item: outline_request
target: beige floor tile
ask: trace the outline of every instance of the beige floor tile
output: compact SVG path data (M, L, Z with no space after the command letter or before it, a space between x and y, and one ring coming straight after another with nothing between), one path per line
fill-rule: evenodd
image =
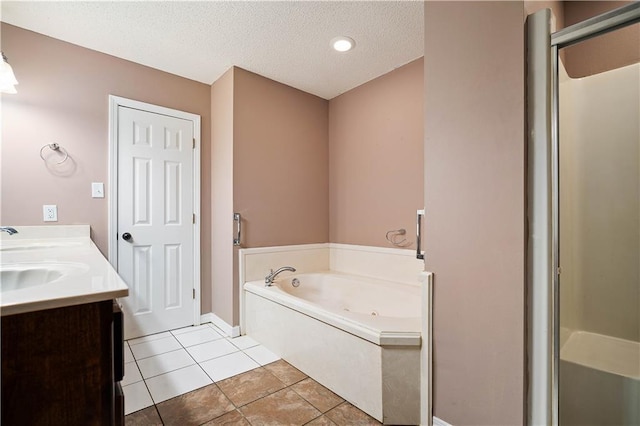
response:
M266 365L263 367L273 374L286 385L289 386L302 380L308 377L303 373L282 359L277 361Z
M217 383L220 388L236 407L240 407L265 396L284 388L285 386L278 378L263 368L258 368L247 372L221 381Z
M324 413L344 402L344 399L343 399L331 391L310 378L307 378L291 386L291 388L320 411Z
M331 410L325 414L327 417L339 426L357 426L380 425L381 423L347 402L346 402Z
M240 410L253 426L302 426L322 414L291 389L284 389L275 393L253 402L241 408Z
M200 425L207 421L211 420L235 409L234 405L229 400L220 390L216 385L210 385L191 392L187 393L163 402L157 405L158 410L165 425L177 425L181 426Z
M125 416L125 426L160 426L163 424L157 411L155 406L152 406L136 412Z

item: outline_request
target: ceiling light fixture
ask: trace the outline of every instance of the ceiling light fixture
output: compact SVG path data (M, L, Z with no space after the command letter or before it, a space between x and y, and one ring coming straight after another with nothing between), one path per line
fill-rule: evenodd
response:
M341 37L336 37L331 40L331 45L333 49L339 52L347 52L355 47L355 42L352 38L344 36L339 36Z
M18 82L13 72L12 68L9 64L6 56L1 51L3 60L0 66L0 92L4 93L13 94L17 93L15 86Z

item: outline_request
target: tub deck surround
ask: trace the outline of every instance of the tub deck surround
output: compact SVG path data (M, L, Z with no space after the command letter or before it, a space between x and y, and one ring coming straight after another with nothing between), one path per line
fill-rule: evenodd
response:
M269 348L300 370L384 424L420 424L420 418L422 290L418 278L422 270L422 262L415 260L414 251L370 247L325 244L319 245L240 250L240 276L243 283L241 317L242 331ZM264 276L270 270L284 265L293 266L298 271L279 275L273 286L265 287Z
M640 381L640 342L632 341L584 331L573 331L561 349L561 359L585 366L590 368Z
M77 305L128 296L128 287L90 239L90 229L88 225L74 225L70 226L59 225L55 226L15 226L19 233L10 236L0 232L0 272L17 271L27 269L53 271L57 278L44 280L42 284L10 290L5 288L1 292L0 310L2 316L35 311Z
M241 283L263 279L268 273L270 269L286 265L295 267L298 273L321 271L328 270L362 276L411 284L417 284L419 275L423 272L424 265L423 261L416 259L414 250L353 245L334 243L320 243L297 245L240 249L239 270Z
M263 281L253 281L245 284L244 289L249 292L258 295L326 323L377 345L421 346L420 287L357 276L337 272L327 271L319 273L297 274L276 279L271 286L265 286ZM293 287L291 282L295 277L300 283L299 287ZM391 293L388 288L394 288Z
M561 422L566 425L611 424L628 426L640 424L640 342L631 341L583 331L573 331L561 348L560 378Z
M424 266L423 261L416 259L414 250L353 245L333 243L312 244L239 249L239 265L240 325L241 333L244 334L244 295L243 286L246 282L263 280L270 270L285 265L296 268L296 273L308 273L322 271L342 272L347 274L419 286L419 277L423 271ZM293 273L283 272L280 277L290 277Z

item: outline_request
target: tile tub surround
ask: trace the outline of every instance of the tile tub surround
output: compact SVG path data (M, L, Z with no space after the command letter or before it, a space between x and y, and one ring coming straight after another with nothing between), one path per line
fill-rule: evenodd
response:
M54 226L16 226L18 233L12 236L0 231L0 268L17 267L26 265L41 266L73 266L69 273L51 282L26 288L2 292L0 306L1 316L101 301L128 296L128 287L90 239L90 227L86 225L58 225Z

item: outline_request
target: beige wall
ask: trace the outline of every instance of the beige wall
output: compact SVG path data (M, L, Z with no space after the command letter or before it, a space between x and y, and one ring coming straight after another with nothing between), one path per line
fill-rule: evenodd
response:
M243 227L242 248L328 242L329 231L328 204L328 101L234 66L212 86L213 150L212 160L213 178L213 313L231 325L239 324L239 294L237 252L231 245L235 232L232 219L233 212L241 213Z
M626 66L640 61L640 50L639 46L640 34L640 24L636 24L617 31L582 42L564 49L566 70L570 77L579 78ZM564 8L565 25L568 26L631 3L630 1L564 1Z
M17 95L2 95L1 199L0 222L4 225L42 225L42 204L56 204L58 208L59 224L90 224L92 237L102 252L106 254L108 249L107 229L108 223L107 198L91 199L91 182L104 182L108 194L108 95L110 94L198 114L202 117L202 169L203 183L201 189L202 212L201 243L202 253L210 253L210 143L210 88L206 85L2 23L2 49L9 58L19 83ZM70 158L62 169L48 169L38 155L42 145L57 142L69 152ZM202 313L210 311L210 259L206 256L202 256Z
M411 234L415 221L415 210L422 207L422 137L422 111L423 63L420 59L330 101L325 100L236 67L215 83L212 90L213 144L212 166L214 183L213 210L213 312L230 324L237 324L239 315L238 297L239 287L233 266L237 261L228 242L233 238L231 217L233 212L241 213L243 220L242 247L254 247L333 242L382 246L388 245L384 237L387 230L405 227ZM398 162L388 160L398 155Z
M231 68L211 86L211 115L212 123L211 146L211 164L212 214L211 219L212 239L211 248L212 282L211 311L230 324L233 324L234 308L239 302L234 297L233 285L234 281L232 268L234 252L232 244L233 232L233 119L234 68Z
M423 98L424 62L421 58L337 97L329 101L329 126L330 242L386 247L393 246L385 239L386 231L403 228L407 230L407 239L414 248L415 210L423 208Z
M234 209L243 216L243 247L255 247L328 242L329 237L328 204L329 195L328 180L328 101L236 67L234 75L234 147L233 155Z
M426 218L426 269L435 272L434 291L434 408L436 416L454 425L523 425L525 414L525 166L525 92L523 2L425 2L425 196Z

